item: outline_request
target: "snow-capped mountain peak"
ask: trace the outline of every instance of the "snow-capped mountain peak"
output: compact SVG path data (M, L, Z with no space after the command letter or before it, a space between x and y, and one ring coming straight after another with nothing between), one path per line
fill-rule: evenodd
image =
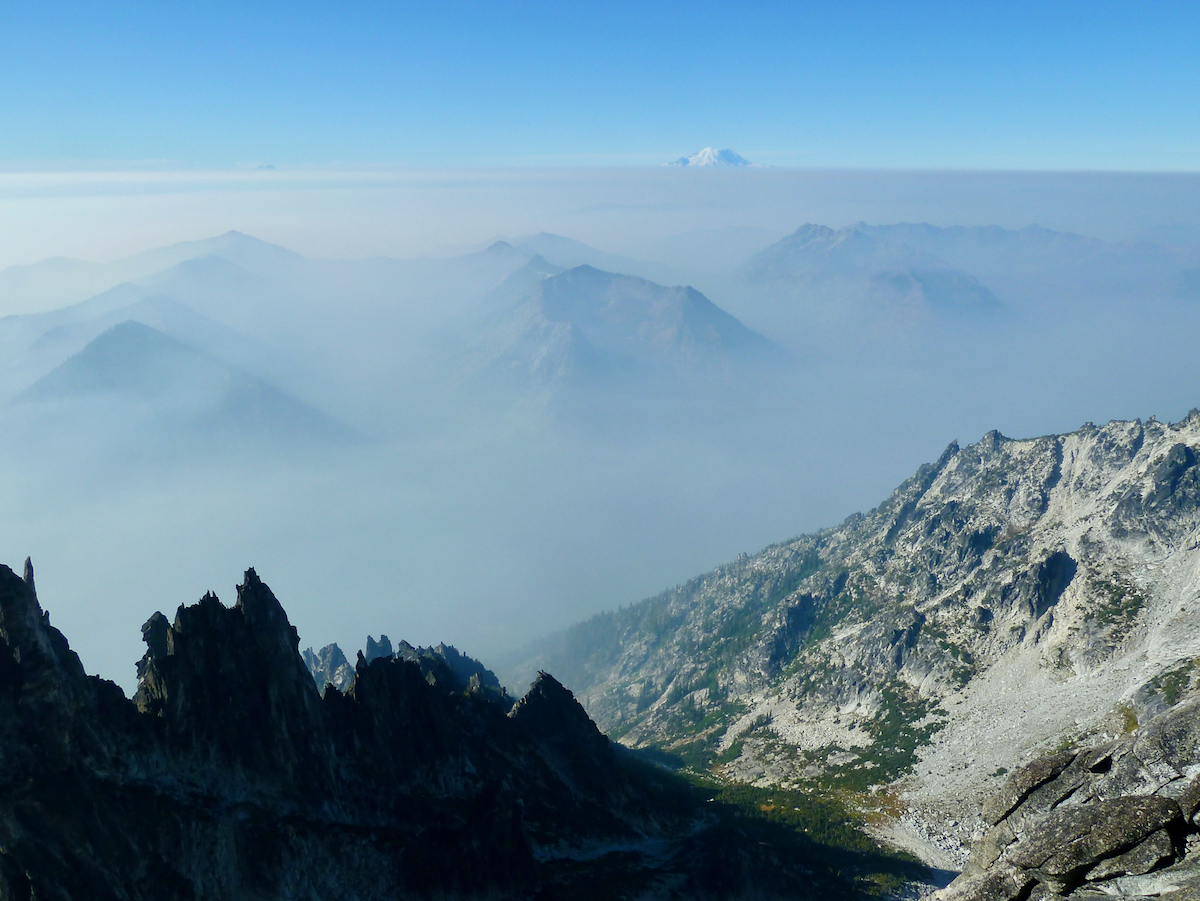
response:
M685 167L744 167L754 165L731 149L718 149L711 147L707 147L689 156L681 158L666 165Z

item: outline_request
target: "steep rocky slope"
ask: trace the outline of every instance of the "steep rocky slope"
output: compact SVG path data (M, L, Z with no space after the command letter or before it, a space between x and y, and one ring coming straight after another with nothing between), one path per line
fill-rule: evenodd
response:
M250 569L231 608L210 594L169 619L156 612L142 628L147 650L138 667L139 688L132 702L112 683L88 676L37 600L31 565L23 578L0 566L0 899L154 899L306 899L726 897L855 897L865 888L855 877L892 872L897 864L862 843L857 853L838 851L798 833L747 833L735 810L609 743L564 686L543 672L515 706L493 692L463 660L445 651L359 658L349 689L318 691L298 649L298 636L273 594Z
M878 827L938 865L956 869L966 859L966 843L983 835L986 824L972 813L1001 776L1042 750L1089 736L1116 738L1165 707L1163 688L1200 655L1200 413L1178 424L1122 422L1029 440L1010 440L994 432L970 447L951 444L936 462L923 467L879 507L833 528L748 555L658 597L593 619L533 646L504 673L510 680L537 667L553 669L578 695L601 727L630 746L657 746L695 767L766 784L850 791L884 816Z

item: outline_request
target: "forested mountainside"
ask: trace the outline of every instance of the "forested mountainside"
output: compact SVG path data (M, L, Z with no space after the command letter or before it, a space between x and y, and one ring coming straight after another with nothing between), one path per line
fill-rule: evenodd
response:
M320 695L298 650L298 634L270 589L249 569L232 608L210 593L193 606L180 606L173 621L156 612L142 629L148 650L138 665L139 687L132 701L113 683L89 675L41 606L28 560L23 578L0 568L0 899L122 901L340 899L779 898L867 897L899 883L914 868L883 851L830 807L797 797L785 811L715 794L716 787L691 784L609 742L561 683L544 672L515 704L451 649L411 650L359 660L345 692L329 684Z
M924 466L879 506L840 525L747 555L657 597L592 619L529 647L503 674L513 684L538 667L556 672L609 734L632 747L656 746L693 767L763 784L849 789L893 817L884 827L893 837L952 867L966 859L965 843L983 833L985 823L969 814L1002 774L1042 749L1083 736L1119 735L1166 707L1168 686L1200 656L1200 413L1175 424L1135 421L1086 426L1070 434L1015 441L993 432L966 448L953 442L935 463Z

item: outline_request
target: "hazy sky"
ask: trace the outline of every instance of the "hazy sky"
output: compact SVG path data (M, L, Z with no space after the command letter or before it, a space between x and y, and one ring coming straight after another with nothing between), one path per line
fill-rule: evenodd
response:
M720 272L805 223L926 221L938 225L1042 226L1115 240L1147 238L1200 247L1200 5L860 3L442 3L76 3L0 1L0 269L62 255L104 263L154 247L239 230L317 258L451 254L546 230L663 267L663 280L692 283L740 316ZM1039 368L1034 389L1013 388L1024 357L972 358L972 382L925 371L808 374L798 397L765 417L780 434L743 445L598 447L531 440L496 453L488 435L457 459L436 442L367 452L351 467L271 472L199 471L144 488L92 477L94 469L26 470L5 459L9 478L0 485L0 561L15 565L32 552L46 602L90 667L130 683L143 619L216 587L228 602L243 567L253 562L285 601L307 644L338 640L351 650L369 630L425 642L449 639L481 654L659 590L735 556L870 506L954 437L972 441L995 425L1018 436L1071 429L1087 418L1183 413L1194 402L1193 345L1172 308L1113 319L1093 308L1044 343L1045 316L1033 317ZM662 163L709 145L732 148L769 169L699 171L662 168ZM64 299L0 294L0 317L63 304Z
M707 145L734 148L753 160L783 166L1196 170L1200 145L1199 5L1192 3L756 3L359 3L295 2L172 4L137 2L60 3L11 0L0 5L0 163L10 169L164 165L173 167L334 166L463 167L657 164Z

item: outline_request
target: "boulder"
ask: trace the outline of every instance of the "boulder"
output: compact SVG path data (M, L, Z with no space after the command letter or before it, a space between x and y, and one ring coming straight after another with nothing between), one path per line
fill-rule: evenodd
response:
M941 901L1030 901L1034 899L1112 897L1136 898L1162 895L1183 900L1200 897L1200 865L1188 849L1200 848L1200 832L1193 820L1200 809L1200 698L1177 703L1132 734L1112 743L1039 757L1013 774L983 806L982 816L993 825L977 844L961 875L936 897Z

